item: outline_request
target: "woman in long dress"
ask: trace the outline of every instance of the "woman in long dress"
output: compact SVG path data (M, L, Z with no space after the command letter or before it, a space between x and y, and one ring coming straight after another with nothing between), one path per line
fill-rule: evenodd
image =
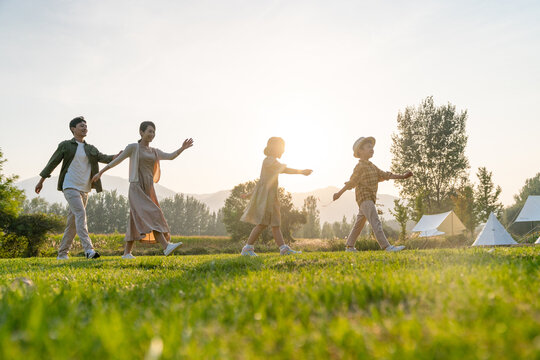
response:
M300 253L291 249L284 241L280 226L281 226L280 204L278 194L278 177L280 173L291 174L301 174L307 176L313 172L310 169L300 170L290 168L276 160L284 154L285 144L284 139L277 137L273 137L268 140L264 153L267 157L263 161L260 177L252 193L244 197L250 196L251 199L240 220L246 222L256 225L251 232L246 245L242 248L241 255L248 256L257 256L254 250L254 243L265 228L270 226L276 243L279 247L281 255L295 254Z
M93 177L92 182L97 181L104 172L117 165L127 158L130 157L129 176L130 185L128 197L130 208L130 214L125 239L125 249L122 259L133 259L132 251L135 241L142 241L152 243L158 242L162 247L165 255L170 255L181 243L170 243L170 231L157 199L154 187L154 182L158 183L160 176L159 160L172 160L179 156L183 151L193 146L193 139L186 139L181 148L171 153L166 153L158 149L150 147L150 143L154 139L156 127L152 121L141 122L140 129L141 138L137 143L129 144L121 154Z

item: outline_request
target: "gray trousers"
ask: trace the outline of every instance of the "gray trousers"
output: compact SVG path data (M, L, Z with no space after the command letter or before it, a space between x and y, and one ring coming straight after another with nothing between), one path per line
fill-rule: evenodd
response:
M88 197L88 193L82 192L75 189L64 189L63 192L68 203L69 209L66 226L59 249L58 255L67 255L72 245L75 235L79 235L82 247L87 252L93 249L93 245L88 233L87 225L86 208Z
M374 232L377 241L382 249L383 249L390 245L383 231L382 224L379 218L374 202L370 200L366 200L361 203L359 207L359 213L356 221L348 236L347 241L347 246L353 247L357 239L365 224L366 220L369 222Z

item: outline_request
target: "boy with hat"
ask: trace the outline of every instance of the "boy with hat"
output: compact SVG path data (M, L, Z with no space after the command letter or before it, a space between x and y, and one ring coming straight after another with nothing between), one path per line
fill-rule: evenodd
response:
M384 172L368 160L373 156L374 152L375 138L371 137L360 137L353 145L354 156L360 159L353 172L350 179L340 191L334 194L333 199L335 201L346 191L355 188L356 201L359 207L359 214L355 223L347 239L346 252L358 252L354 246L357 239L367 220L371 225L377 241L382 249L390 252L394 252L403 250L405 246L394 246L389 243L383 231L381 222L379 218L375 204L377 196L378 182L393 179L407 179L413 175L411 171L401 175L397 175L390 172Z

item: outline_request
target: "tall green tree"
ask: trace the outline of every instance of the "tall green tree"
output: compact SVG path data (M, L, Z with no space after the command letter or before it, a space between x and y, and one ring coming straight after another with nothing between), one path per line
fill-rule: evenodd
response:
M404 241L406 238L406 229L407 223L410 218L409 213L408 207L401 203L400 199L394 199L394 210L390 209L390 212L394 217L399 224L400 228L399 239Z
M129 212L129 205L126 197L118 194L116 190L106 191L89 196L87 206L86 208L88 229L90 233L111 233L118 232L122 233L126 231Z
M459 219L461 220L470 234L472 239L474 232L479 222L478 219L473 186L465 180L452 197L454 211Z
M183 194L176 194L175 196L162 200L160 204L172 234L181 235L220 235L216 232L220 228L221 219L217 217L223 215L219 214L211 214L207 205L191 196L187 196Z
M0 229L1 229L10 224L11 220L17 217L22 210L22 205L25 199L23 190L18 189L14 184L18 177L14 175L12 176L7 176L3 174L3 165L7 160L3 158L3 153L0 148Z
M393 155L391 170L397 173L404 173L410 169L415 175L406 181L396 183L400 188L401 196L411 202L421 193L426 212L431 213L451 209L451 197L458 182L464 177L469 166L465 153L465 149L468 138L465 131L467 116L467 111L458 112L453 104L435 106L432 96L425 98L418 107L407 107L404 112L399 112L397 118L397 133L393 134L391 151Z
M475 195L475 199L476 213L480 222L486 222L492 212L498 217L502 214L503 206L499 199L502 190L500 186L495 186L492 177L493 174L484 167L480 167L478 170L477 175L479 182L476 188Z
M321 233L320 220L320 212L317 206L317 198L311 195L304 199L304 204L302 210L306 218L306 222L301 228L299 232L299 236L306 238L319 238Z

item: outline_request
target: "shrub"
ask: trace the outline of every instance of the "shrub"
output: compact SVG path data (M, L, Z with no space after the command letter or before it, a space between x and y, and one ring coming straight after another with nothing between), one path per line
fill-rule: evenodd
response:
M59 217L54 215L38 214L24 214L12 219L12 220L6 232L13 235L26 238L27 242L22 255L26 257L38 256L41 248L45 243L47 233L51 231L60 231L64 225L62 219Z
M28 239L23 236L18 236L14 234L6 234L0 231L0 258L11 258L22 257L28 246Z

